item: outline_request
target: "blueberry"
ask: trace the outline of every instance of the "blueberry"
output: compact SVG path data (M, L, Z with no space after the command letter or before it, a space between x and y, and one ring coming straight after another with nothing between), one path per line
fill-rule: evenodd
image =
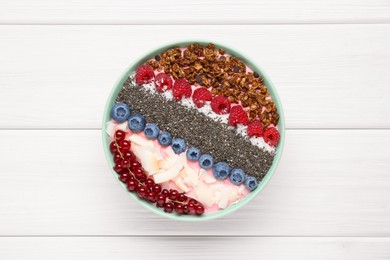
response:
M184 152L186 148L186 144L184 140L185 139L180 138L176 138L172 140L172 148L174 152L174 153L179 154Z
M158 136L158 142L163 146L169 146L172 142L172 137L170 133L168 132L161 132Z
M208 154L204 154L200 156L199 160L199 164L201 168L205 169L209 169L213 166L214 162L214 160L212 156Z
M236 185L238 185L242 184L245 180L245 174L243 170L238 168L234 168L236 169L231 170L230 175L229 177L231 182Z
M197 148L193 147L189 147L186 154L187 155L187 159L191 161L195 161L199 160L200 154L200 150Z
M143 130L145 127L145 119L143 115L137 114L133 114L135 115L131 115L128 121L128 123L129 129L136 133L143 131Z
M213 167L213 173L215 178L220 180L225 179L229 176L230 170L230 168L228 164L224 162L217 162Z
M144 129L145 136L149 139L156 139L159 134L160 130L158 126L156 124L152 123L147 123Z
M111 113L111 117L116 121L120 123L122 123L126 121L130 116L131 111L129 106L127 104L123 103L116 103L112 108Z
M250 176L246 178L245 184L246 188L250 190L251 191L252 191L257 188L258 184L258 183L255 177Z

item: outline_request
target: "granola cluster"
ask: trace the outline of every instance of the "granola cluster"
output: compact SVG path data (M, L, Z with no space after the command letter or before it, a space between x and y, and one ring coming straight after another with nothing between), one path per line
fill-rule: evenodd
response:
M146 64L159 71L163 71L175 79L184 78L191 84L201 86L210 89L213 95L220 95L228 97L231 102L239 103L239 101L248 113L251 121L257 118L261 120L264 128L266 128L271 124L277 125L279 118L275 104L271 99L267 87L263 84L263 80L261 76L255 72L247 72L245 63L235 57L226 54L223 49L216 49L213 43L209 43L206 47L196 43L191 44L183 51L179 48L175 48L169 49L157 56Z

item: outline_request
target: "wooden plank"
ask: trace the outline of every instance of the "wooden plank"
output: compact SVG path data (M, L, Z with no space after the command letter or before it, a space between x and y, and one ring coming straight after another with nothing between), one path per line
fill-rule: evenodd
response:
M321 238L314 238L296 237L292 238L278 237L269 238L261 237L131 237L17 237L9 238L3 237L0 241L0 258L5 259L21 260L28 259L76 259L129 259L129 257L147 259L188 259L213 259L220 260L246 258L254 258L258 254L265 259L295 259L310 260L314 259L323 260L336 259L351 260L380 259L387 260L390 256L390 238L335 238L331 237Z
M88 0L76 1L54 0L36 0L32 1L24 0L0 0L0 23L7 24L50 24L54 23L59 24L258 24L281 23L388 23L390 19L390 6L387 0L374 0L370 1L358 0L318 0L314 1L300 0L294 2L286 0L264 0L260 1L254 0L244 0L240 1L222 0L213 1L199 0L195 2L189 1L165 0L164 2L157 0L149 0L147 4L143 2L118 0L111 1L105 0L96 1Z
M100 131L94 130L1 130L0 135L2 142L0 149L0 203L1 207L0 222L0 236L23 235L188 235L303 236L390 236L390 158L390 130L287 130L285 151L280 165L274 177L260 195L245 207L223 219L199 223L176 222L156 215L137 204L118 184L107 167L102 149Z
M0 56L2 60L0 64L0 128L100 128L103 109L109 92L124 68L142 54L163 44L169 39L178 39L201 38L205 35L213 35L213 39L244 51L264 68L273 80L280 94L285 109L287 128L390 128L390 103L387 99L390 95L390 59L386 58L390 56L390 25L322 25L310 26L280 25L278 26L0 26ZM153 41L149 40L153 34Z

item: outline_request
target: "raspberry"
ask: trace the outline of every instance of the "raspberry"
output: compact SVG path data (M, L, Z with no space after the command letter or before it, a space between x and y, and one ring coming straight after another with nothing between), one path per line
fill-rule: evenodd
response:
M254 136L259 137L263 136L263 129L262 124L260 120L254 120L253 122L248 125L248 127L247 132L249 137L250 137Z
M146 84L151 83L154 77L154 72L152 68L150 66L146 65L142 65L138 67L136 71L135 77L136 83L139 85Z
M249 121L248 115L247 114L240 105L237 105L233 107L232 106L228 120L230 125L235 126L239 123L246 125L248 125Z
M173 86L172 92L175 99L176 100L180 100L183 96L187 98L191 97L192 91L191 86L184 78L180 78L176 80Z
M280 135L277 129L273 127L272 128L268 128L264 133L264 138L265 142L271 145L272 146L276 146L278 144L280 137Z
M228 98L223 96L216 96L212 99L211 103L211 107L214 112L218 114L226 114L230 112L230 108L231 106L230 102Z
M163 92L172 88L172 84L173 84L171 77L164 73L160 73L156 75L155 80L155 85L158 92Z
M195 90L192 97L193 99L193 101L198 108L203 107L205 103L205 101L211 101L212 99L212 95L210 91L204 88L199 88Z

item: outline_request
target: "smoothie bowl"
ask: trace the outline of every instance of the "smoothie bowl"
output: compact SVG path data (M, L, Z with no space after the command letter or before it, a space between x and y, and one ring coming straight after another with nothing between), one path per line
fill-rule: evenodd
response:
M103 144L108 163L119 183L142 205L160 215L179 220L197 221L222 217L240 208L256 196L267 183L275 171L281 156L285 137L283 110L275 88L262 69L233 49L217 44L197 41L197 42L181 42L165 46L149 53L129 66L115 85L109 97L105 108L103 122Z

